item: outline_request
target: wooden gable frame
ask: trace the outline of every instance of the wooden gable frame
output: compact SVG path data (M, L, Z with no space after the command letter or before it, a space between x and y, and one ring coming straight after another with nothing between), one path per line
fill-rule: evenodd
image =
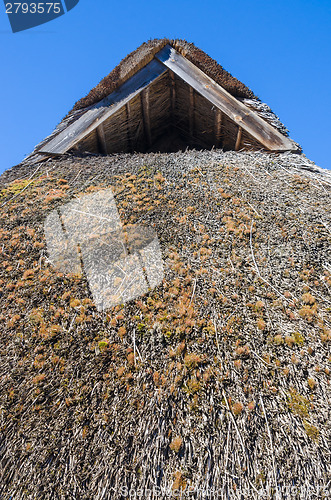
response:
M263 119L256 113L239 101L207 75L169 45L168 45L155 55L154 59L108 96L98 103L90 107L75 121L65 129L52 138L39 149L39 153L48 154L63 154L75 146L95 130L103 153L107 153L107 146L103 130L103 123L123 107L128 106L130 101L140 94L141 96L143 123L147 144L152 145L149 115L149 87L167 71L183 80L190 88L190 109L188 109L190 129L193 122L194 98L195 92L205 98L218 111L215 115L215 146L218 147L218 140L223 114L237 125L237 136L235 142L235 150L239 150L243 132L250 135L261 147L273 152L292 151L298 151L298 146L289 138L285 136ZM174 99L174 91L171 98Z

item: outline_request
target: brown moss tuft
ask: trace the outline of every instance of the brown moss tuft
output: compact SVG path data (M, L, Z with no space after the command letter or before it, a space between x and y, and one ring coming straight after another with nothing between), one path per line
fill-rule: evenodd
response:
M233 414L237 416L240 415L243 410L244 406L241 402L235 402L231 407L231 411L232 409Z
M190 353L192 354L186 354L184 358L184 365L190 369L196 368L201 362L202 360L201 356L200 356L195 353Z
M259 320L258 318L257 324L257 328L262 331L265 330L266 326L266 325L265 321L261 318Z
M316 301L315 297L314 297L309 293L304 293L301 298L304 303L307 304L311 305L315 303Z
M319 429L315 426L309 423L308 421L304 420L303 422L305 430L307 434L314 442L318 443L319 439Z
M316 380L311 377L310 377L307 379L307 383L309 387L311 390L315 389L315 388L317 384Z
M39 374L34 377L33 377L32 381L34 384L38 384L44 381L46 377L47 376L43 373L41 374Z
M183 442L183 441L182 437L178 436L172 440L172 441L169 446L171 450L175 452L175 453L179 453L180 450L182 446Z

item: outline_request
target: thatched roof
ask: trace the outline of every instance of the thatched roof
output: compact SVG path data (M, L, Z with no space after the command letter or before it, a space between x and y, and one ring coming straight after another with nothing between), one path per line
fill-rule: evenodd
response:
M250 89L227 71L219 64L207 54L192 43L178 39L172 40L164 38L162 39L155 39L145 42L127 56L95 87L89 92L87 96L79 100L73 107L74 111L93 105L101 100L112 92L127 80L139 69L143 67L151 61L155 55L159 51L168 44L174 48L235 97L240 98L255 99L257 98Z
M0 496L18 499L116 499L128 497L162 499L196 490L195 498L285 498L296 491L298 498L327 498L330 467L330 227L330 176L301 155L210 151L180 153L97 156L64 156L41 163L35 173L27 163L2 174L1 186L0 337L1 422L0 427ZM97 311L85 276L63 275L49 263L43 223L51 212L72 200L112 188L122 224L150 226L159 238L165 274L161 283L144 295L104 311Z
M69 152L109 153L130 152L172 152L180 150L221 148L225 150L262 150L276 152L301 152L300 146L290 139L286 128L266 104L262 102L242 83L225 70L215 61L191 43L181 40L155 39L143 44L125 58L85 97L79 100L50 136L37 145L32 155L27 158L29 162Z

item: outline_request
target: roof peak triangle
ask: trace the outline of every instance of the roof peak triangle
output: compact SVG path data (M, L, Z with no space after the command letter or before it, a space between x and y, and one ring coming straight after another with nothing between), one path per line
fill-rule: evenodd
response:
M189 148L204 149L221 148L225 150L263 150L273 152L301 152L301 147L288 137L286 129L268 107L255 97L253 92L227 72L211 58L193 45L181 40L161 39L145 43L129 55L84 98L77 102L73 109L49 137L36 147L34 152L41 156L59 155L69 152L82 152L106 154L122 152L171 152Z

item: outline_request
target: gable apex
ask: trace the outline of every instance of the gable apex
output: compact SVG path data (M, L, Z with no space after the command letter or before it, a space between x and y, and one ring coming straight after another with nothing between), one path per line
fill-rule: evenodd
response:
M130 54L84 98L77 102L72 110L51 135L36 148L35 152L45 155L63 154L72 151L106 154L121 152L167 152L190 148L202 149L221 148L225 150L264 150L274 152L292 151L300 153L300 147L288 137L286 129L268 107L256 98L251 90L223 69L219 64L193 45L181 40L162 39L149 41Z

